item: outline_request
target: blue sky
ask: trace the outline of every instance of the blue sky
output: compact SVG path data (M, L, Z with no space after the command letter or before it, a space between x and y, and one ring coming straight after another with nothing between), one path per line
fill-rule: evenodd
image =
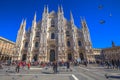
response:
M91 37L92 42L92 46L95 48L100 48L111 47L111 42L114 41L116 45L120 45L120 8L120 0L0 0L0 36L6 38L15 42L16 40L18 30L20 26L20 24L23 18L26 19L27 19L27 29L31 26L35 11L37 14L37 21L41 20L44 5L48 5L49 7L49 12L53 10L55 10L57 13L58 5L62 5L64 10L64 15L69 21L70 17L70 10L72 11L75 22L75 23L79 28L80 26L80 16L85 17L88 25ZM101 19L106 21L104 22L106 23L102 24L99 23ZM98 8L99 5L103 5L103 8L101 9ZM112 16L109 15L112 14Z

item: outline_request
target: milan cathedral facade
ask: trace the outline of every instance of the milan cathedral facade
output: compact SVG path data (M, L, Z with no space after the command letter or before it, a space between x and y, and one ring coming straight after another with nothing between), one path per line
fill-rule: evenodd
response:
M42 19L38 22L36 22L36 14L34 15L34 19L33 19L31 28L27 31L26 30L26 20L23 20L20 26L20 29L19 29L16 41L16 53L14 59L18 60L22 60L24 61L28 60L33 61L31 60L38 61L42 61L46 62L58 60L56 61L65 61L69 60L71 61L79 59L80 60L90 60L93 53L91 41L88 27L86 22L84 18L83 20L82 17L80 22L81 24L81 28L78 28L74 23L74 19L71 12L70 13L70 20L68 21L64 16L63 8L62 7L58 7L58 12L56 13L53 11L49 12L48 9L48 7L44 7L44 10L42 15Z

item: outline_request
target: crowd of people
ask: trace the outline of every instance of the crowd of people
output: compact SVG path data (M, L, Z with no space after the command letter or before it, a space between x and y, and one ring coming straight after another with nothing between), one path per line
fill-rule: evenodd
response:
M53 72L56 73L58 72L58 67L63 67L61 66L66 67L67 72L68 71L72 71L72 68L71 70L70 65L75 65L75 66L79 63L70 61L69 60L65 62L63 61L61 61L57 62L59 61L47 62L36 62L38 61L33 62L27 61L28 62L24 61L20 61L16 60L17 61L12 60L14 61L8 60L4 62L1 61L0 63L0 67L2 67L2 65L9 66L15 66L15 70L18 74L19 73L20 69L24 69L27 65L28 70L29 70L31 66L38 66L42 68L47 67L52 67L53 68Z
M38 66L41 68L49 67L47 68L52 67L54 73L58 73L58 67L66 67L67 72L68 71L72 71L71 66L70 68L71 64L73 66L78 66L82 64L83 65L86 67L87 67L87 64L92 64L90 63L89 63L85 60L80 62L76 60L75 61L71 61L69 60L65 62L63 61L59 61L45 62L40 62L36 61L32 62L28 61L21 61L15 60L17 61L12 60L14 61L9 60L5 61L0 61L0 69L3 69L3 66L1 65L10 66L15 66L15 70L18 74L20 70L20 69L24 69L26 66L28 70L29 70L31 66ZM97 64L101 65L106 68L111 69L116 69L120 70L120 60L107 60L103 61L101 61L97 62ZM94 64L96 64L95 62Z
M72 71L71 66L70 68L71 65L76 66L77 66L81 63L80 62L76 61L78 60L72 61L69 60L65 62L63 61L55 61L57 60L50 62L40 62L36 61L32 62L28 61L21 61L15 60L17 61L12 60L14 61L9 60L2 62L1 60L0 65L0 67L2 67L1 63L2 64L6 66L15 66L15 70L18 74L20 70L21 69L25 69L26 66L28 69L29 70L31 66L38 66L42 68L48 67L52 67L54 73L58 73L58 67L66 67L66 71ZM87 67L87 63L88 62L84 61L82 63L83 64Z
M117 60L109 60L101 61L99 64L109 69L116 69L120 70L120 60L119 59Z

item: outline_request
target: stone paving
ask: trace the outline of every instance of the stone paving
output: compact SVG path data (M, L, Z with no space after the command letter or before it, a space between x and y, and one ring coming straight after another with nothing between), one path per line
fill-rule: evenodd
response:
M80 66L75 67L73 66L71 67L72 71L67 71L66 68L62 67L59 67L59 72L56 74L53 73L52 67L47 68L43 68L33 67L29 70L28 71L27 67L23 69L20 70L20 73L16 73L15 71L15 67L4 67L4 69L0 69L0 80L120 80L120 70L107 69L102 67L98 66L89 65L88 67ZM108 77L110 78L106 78L106 74Z
M57 76L53 75L7 75L3 76L4 75L0 76L0 80L73 80L71 79L75 80L72 78L73 77L69 75L67 76L55 75Z

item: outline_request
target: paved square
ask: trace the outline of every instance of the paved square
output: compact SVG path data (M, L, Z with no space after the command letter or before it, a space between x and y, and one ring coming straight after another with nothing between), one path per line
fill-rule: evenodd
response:
M58 74L60 75L53 75L55 74L49 75L51 74L47 75L33 74L28 75L30 74L21 74L13 75L15 74L11 75L0 75L0 80L77 80L73 78L75 77L72 77L72 75L64 75L60 74L62 75Z
M56 74L53 73L52 67L47 68L49 69L44 68L32 67L29 71L27 68L26 66L24 69L21 68L19 73L16 73L15 71L15 67L13 66L9 67L5 67L4 65L4 69L0 69L0 80L116 80L120 80L120 70L107 69L103 67L91 66L89 65L88 67L80 66L71 66L72 71L66 71L66 69L59 67L58 66L58 71L60 71ZM106 78L105 74L107 74L109 78L109 79ZM6 71L7 69L7 73Z

